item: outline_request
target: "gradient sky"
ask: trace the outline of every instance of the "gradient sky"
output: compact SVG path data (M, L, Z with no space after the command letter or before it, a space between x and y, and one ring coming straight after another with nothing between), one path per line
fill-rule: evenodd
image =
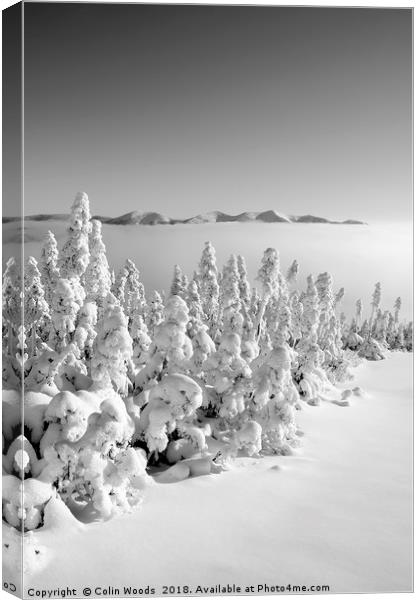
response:
M378 9L126 5L27 3L25 7L25 213L66 212L77 190L88 192L93 213L114 216L133 210L155 210L178 218L216 209L234 213L272 208L288 214L312 213L332 218L358 218L370 221L410 219L412 204L412 142L411 95L412 61L411 10Z

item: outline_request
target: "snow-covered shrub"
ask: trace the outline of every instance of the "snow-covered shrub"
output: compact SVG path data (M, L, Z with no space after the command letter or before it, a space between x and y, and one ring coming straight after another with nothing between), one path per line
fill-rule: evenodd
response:
M202 404L202 389L194 380L187 376L179 373L172 373L164 376L149 392L148 402L141 413L138 437L144 440L150 453L156 458L167 449L173 459L174 446L167 448L173 440L174 445L180 439L186 440L189 446L196 452L203 452L206 447L206 436L209 432L207 428L200 427L197 421L196 411Z
M188 309L185 301L178 296L170 296L166 302L165 311L165 320L155 328L154 340L149 348L146 366L137 373L135 380L135 387L137 392L141 392L154 384L162 378L163 374L170 373L187 373L191 367L190 362L193 352L192 342L187 334L187 328L189 317Z
M207 382L213 386L218 395L218 401L216 405L211 407L213 413L221 419L222 424L227 424L235 428L241 424L241 416L245 411L250 393L251 370L248 364L241 356L241 339L237 333L225 333L221 338L218 350L210 355L204 363L203 367Z
M262 449L269 453L289 454L291 447L297 445L295 411L295 406L299 397L291 375L293 352L289 346L284 343L275 346L263 362L255 365L253 374L254 390L252 401L252 410L253 418L262 426Z
M53 472L58 473L53 481L61 498L71 507L73 502L92 505L104 519L120 512L125 512L140 501L147 478L145 471L146 461L142 451L129 446L134 433L134 424L121 397L109 387L104 389L92 387L92 391L62 392L52 399L45 414L46 419L50 424L40 443L41 452L46 466L54 466Z

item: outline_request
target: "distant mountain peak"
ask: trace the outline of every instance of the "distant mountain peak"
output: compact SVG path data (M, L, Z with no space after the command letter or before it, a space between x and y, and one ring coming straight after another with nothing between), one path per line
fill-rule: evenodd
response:
M248 211L233 215L217 210L199 214L193 217L185 219L176 219L170 218L158 212L142 212L135 210L113 218L96 215L92 218L99 220L103 223L107 224L122 225L157 225L180 224L194 224L215 223L242 222L287 223L292 224L305 223L359 225L367 224L359 220L349 219L342 221L336 221L313 215L292 216L282 214L273 209L258 212L254 211ZM25 220L43 221L52 220L64 220L68 216L63 214L37 214L39 215L26 216ZM3 217L3 222L19 221L20 217Z

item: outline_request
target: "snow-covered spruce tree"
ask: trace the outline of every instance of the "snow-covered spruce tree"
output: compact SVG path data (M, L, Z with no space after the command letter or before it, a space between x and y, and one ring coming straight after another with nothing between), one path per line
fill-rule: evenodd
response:
M390 317L390 311L386 310L381 312L376 324L374 335L375 339L385 348L387 347L387 334L389 325Z
M24 309L23 320L27 342L28 356L31 357L35 355L36 351L42 340L43 329L46 329L49 318L49 308L45 298L44 291L41 280L41 276L35 257L29 257L25 266L24 281Z
M256 287L253 287L252 290L249 311L249 316L253 324L256 333L257 327L257 318L261 309L262 300Z
M231 255L227 263L223 268L220 290L220 322L219 327L223 334L234 333L241 335L243 323L243 317L240 311L241 307L239 283L240 279L237 264L237 256Z
M329 321L334 314L334 306L335 300L332 288L332 278L329 273L325 272L318 275L316 282L316 286L318 294L319 320L318 329L318 341L320 346L324 351L329 339Z
M201 298L199 292L196 280L193 279L189 282L187 290L186 299L190 320L188 326L188 333L192 339L196 331L196 327L202 325L205 318L202 306Z
M270 300L277 297L279 290L279 278L280 268L278 251L273 248L267 248L262 258L261 266L258 271L257 280L261 283L262 291L261 300L259 307L258 314L256 315L255 324L257 332L258 341L263 333L263 321L266 309Z
M199 269L200 283L199 288L202 304L207 326L208 325L211 337L216 332L218 321L219 291L218 270L216 263L216 257L214 248L210 242L206 242L199 265Z
M371 305L371 313L369 323L369 328L371 334L372 332L374 320L380 307L381 299L381 283L377 282L373 293Z
M297 353L296 362L296 367L293 372L293 376L300 393L307 402L311 404L318 404L320 395L328 384L327 378L322 366L324 362L324 353L318 345L317 336L320 312L319 305L319 298L316 286L311 275L307 279L307 289L302 298L303 312L301 322L301 337L295 347Z
M362 309L362 305L361 300L357 300L356 305L356 313L347 332L343 337L343 347L353 351L358 351L365 339L360 334L362 329L361 325ZM365 326L367 332L368 326L368 322Z
M399 318L401 307L402 302L400 297L398 297L395 302L394 307L394 322L397 326L399 322Z
M242 304L247 310L250 308L251 296L251 291L247 272L247 268L245 260L242 255L237 255L237 266L239 277L239 282L238 282L240 298Z
M363 305L361 299L358 299L356 302L355 324L355 333L359 333L361 326L362 321Z
M135 314L140 314L144 317L146 310L146 303L144 286L140 279L140 273L133 260L127 259L123 268L120 280L123 290L122 296L118 298L128 319L128 326L130 330Z
M414 322L410 321L404 330L404 335L403 346L401 343L401 347L405 346L404 347L408 352L412 352L413 350L413 323Z
M59 255L57 242L54 234L50 231L48 231L45 237L41 250L41 258L38 264L41 275L41 280L43 285L46 301L49 306L51 305L54 288L59 277L58 260Z
M185 373L189 371L192 354L192 343L187 334L187 326L189 322L189 315L186 302L178 296L169 296L165 306L165 317L163 322L156 326L152 343L149 348L147 362L144 368L140 370L136 376L135 382L136 394L140 393L153 386L160 381L164 374Z
M186 289L184 275L180 266L176 264L174 267L174 272L171 286L170 291L171 295L176 295L185 299L186 293Z
M108 518L116 514L129 511L140 501L148 478L145 471L146 461L143 451L129 447L134 431L134 425L119 394L112 389L105 380L94 385L89 391L61 392L52 399L45 413L45 420L50 424L40 443L41 461L60 497L71 509L76 508L80 511L80 505L91 506L101 518Z
M391 350L395 349L396 327L395 323L394 316L391 312L389 312L388 319L387 329L385 333L385 340L388 347Z
M2 298L3 330L3 348L7 356L14 359L17 351L19 330L22 325L22 301L21 278L21 273L14 257L11 257L7 262L3 275Z
M203 376L202 366L209 355L215 352L215 345L208 333L208 327L204 323L204 315L196 281L193 279L188 283L187 294L187 303L189 314L189 321L187 327L187 332L192 342L193 352L191 360L191 370L195 377L202 378Z
M82 192L78 192L71 208L70 220L67 232L67 239L61 251L58 266L60 273L60 277L64 279L79 278L83 276L89 263L90 254L89 251L89 235L91 227L89 203L87 194Z
M268 453L279 454L290 454L292 447L298 445L297 430L295 415L295 406L299 398L297 390L292 379L291 370L294 353L280 334L273 336L273 347L262 363L254 364L253 378L254 391L252 397L252 405L251 416L262 426L262 450Z
M196 411L202 405L202 389L195 381L186 375L179 373L165 374L162 379L150 390L148 402L142 411L136 437L140 440L144 440L152 461L157 463L163 460L172 463L184 458L189 458L196 454L200 455L207 449L206 438L210 433L210 427L199 424Z
M60 278L57 280L55 289L53 294L50 313L51 317L51 326L48 344L55 350L60 352L72 341L74 332L76 328L76 318L85 298L84 290L80 284L78 278L74 277L70 279Z
M297 291L294 291L290 296L289 302L290 310L290 339L289 341L291 346L294 347L298 342L301 338L302 334L301 326L303 315L304 308L302 303L299 299L299 295Z
M206 447L205 437L209 434L209 430L200 426L197 420L196 409L202 405L202 391L200 385L187 375L193 368L193 344L187 334L187 329L190 318L186 302L177 295L169 297L166 303L164 321L156 327L154 339L149 349L146 366L136 375L136 392L141 394L139 404L142 409L137 427L136 439L145 443L154 463L166 459L170 462L176 462L180 457L203 451Z
M221 336L218 349L204 362L203 367L207 382L215 388L216 396L208 407L208 414L220 418L216 427L221 430L225 429L238 430L242 424L247 418L245 413L251 390L251 369L247 363L241 355L241 338L237 333L227 332Z
M380 308L381 298L381 283L376 283L372 298L371 307L371 313L368 324L365 328L365 333L361 330L360 335L365 339L358 351L359 356L368 360L381 360L385 358L384 349L382 345L373 337L374 333L374 329L376 329L377 323L381 318L381 312Z
M91 376L93 381L104 386L111 387L125 397L128 392L127 368L132 356L132 340L128 331L128 319L124 314L121 306L113 294L109 293L104 302L102 315L97 324L97 333L93 344L91 364Z
M329 377L333 383L338 380L345 378L347 374L348 363L343 354L343 348L341 336L340 321L336 313L336 308L343 296L344 292L343 287L335 297L333 292L332 283L332 278L329 273L325 272L318 275L316 282L316 287L318 292L319 302L319 323L317 332L318 338L318 344L320 348L324 353L324 367Z
M164 319L164 304L161 296L158 291L154 290L151 295L148 302L145 317L145 321L151 338L153 338L155 329Z
M78 350L78 355L85 363L89 372L90 370L90 361L92 356L93 344L97 334L96 332L96 328L98 317L98 308L95 301L85 301L80 310L77 317L77 323L73 338Z
M287 272L286 276L286 280L289 287L295 284L296 282L299 269L299 265L297 261L298 260L293 260L293 261Z
M335 314L339 305L340 305L345 294L345 290L342 286L336 294L334 300L334 305Z
M242 352L242 356L246 361L249 364L256 359L259 354L260 349L256 337L256 332L251 313L251 307L247 308L243 302L242 304L243 322L241 340Z
M106 248L102 238L102 223L95 219L91 221L91 230L89 240L90 260L84 276L85 282L85 290L87 301L94 301L97 305L100 313L103 302L111 290L111 275L106 255Z
M133 342L133 354L132 358L135 372L137 372L144 367L147 361L148 351L152 341L149 335L147 327L141 314L135 314L131 329L131 335Z

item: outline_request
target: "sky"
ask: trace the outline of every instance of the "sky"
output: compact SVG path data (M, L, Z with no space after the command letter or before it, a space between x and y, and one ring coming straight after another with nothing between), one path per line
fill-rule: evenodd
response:
M93 213L113 217L133 210L154 211L181 218L212 210L238 213L247 210L274 209L286 214L314 214L335 219L356 218L369 221L410 220L412 207L412 58L411 11L405 9L246 7L155 5L25 3L24 152L25 213L67 212L77 190L87 191Z

